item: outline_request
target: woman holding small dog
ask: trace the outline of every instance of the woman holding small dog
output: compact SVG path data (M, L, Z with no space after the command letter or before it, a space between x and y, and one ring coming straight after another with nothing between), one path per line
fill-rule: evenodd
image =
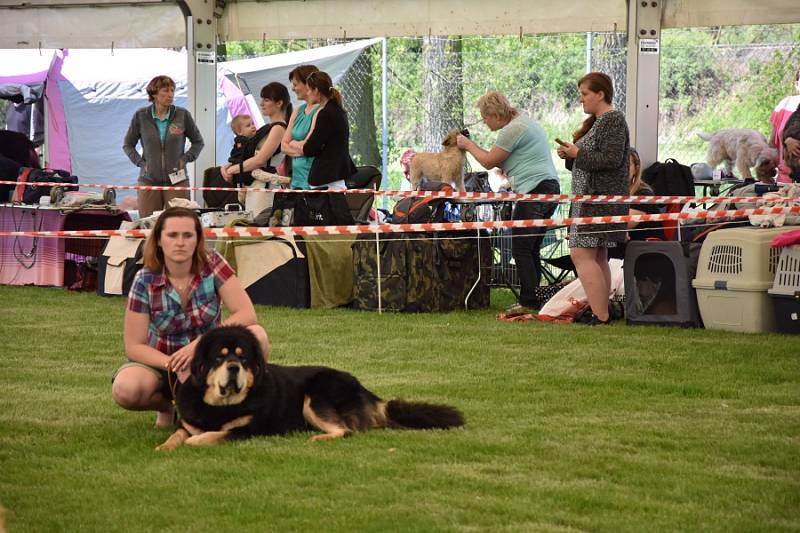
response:
M613 83L608 75L598 72L592 72L579 79L578 86L584 113L589 115L573 136L574 144L565 142L556 150L560 158L566 159L573 175L572 194L607 195L627 195L629 185L629 134L624 115L613 107ZM570 254L582 285L587 295L592 314L588 323L592 325L609 324L608 302L611 288L611 276L608 261L608 250L626 242L626 224L616 224L571 226L569 240ZM596 204L573 202L570 217L582 217L628 215L628 206L624 204Z
M201 222L193 210L173 207L165 210L158 218L144 245L144 268L137 273L129 294L124 324L125 351L129 361L117 370L112 380L112 397L117 404L128 410L154 410L158 412L156 427L168 427L173 424L172 386L188 376L196 345L201 335L220 325L244 325L257 337L266 359L269 353L269 343L266 331L258 324L254 307L228 263L214 251L207 252ZM222 306L229 308L229 317L222 322Z
M476 104L485 123L490 130L499 132L492 149L486 150L464 135L457 135L458 147L466 150L486 169L500 167L509 178L513 192L524 194L559 194L560 187L545 132L539 124L513 107L501 92L490 91L478 99ZM515 261L520 281L520 300L505 312L509 315L529 314L530 308L539 304L534 290L539 286L541 276L540 247L547 228L512 228L512 255ZM512 212L512 220L546 219L552 217L557 204L551 202L517 201Z

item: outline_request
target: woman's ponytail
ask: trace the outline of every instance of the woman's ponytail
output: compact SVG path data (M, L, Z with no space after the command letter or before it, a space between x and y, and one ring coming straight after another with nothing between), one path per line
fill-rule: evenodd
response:
M335 87L331 87L330 92L329 99L333 101L340 107L343 109L343 99L341 94Z

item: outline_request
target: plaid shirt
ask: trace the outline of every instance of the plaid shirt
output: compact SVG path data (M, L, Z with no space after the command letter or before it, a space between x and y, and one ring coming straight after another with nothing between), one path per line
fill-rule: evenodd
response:
M186 309L182 308L180 296L177 291L169 282L165 272L154 273L144 267L136 275L129 294L127 308L134 312L149 314L148 344L165 354L170 355L207 331L221 324L221 301L218 292L222 285L235 273L229 264L215 251L210 251L208 255L208 264L200 274L194 276L189 289L189 299Z

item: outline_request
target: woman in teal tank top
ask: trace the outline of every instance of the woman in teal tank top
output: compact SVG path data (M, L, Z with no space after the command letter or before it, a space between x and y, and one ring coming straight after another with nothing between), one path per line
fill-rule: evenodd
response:
M298 189L309 189L308 177L314 158L313 156L304 156L300 155L292 158L292 176L291 187ZM301 141L305 139L310 131L313 118L319 109L319 106L315 106L310 112L306 113L307 103L303 103L299 108L291 132L291 139Z
M310 74L319 70L315 65L301 65L292 70L289 75L289 79L298 99L304 101L294 112L291 118L281 144L281 149L284 154L291 157L292 170L291 174L292 180L290 186L294 189L310 189L308 177L314 158L313 156L304 156L302 150L298 150L288 144L292 141L304 141L308 135L315 115L319 109L318 105L308 108L307 100L308 88L306 81Z

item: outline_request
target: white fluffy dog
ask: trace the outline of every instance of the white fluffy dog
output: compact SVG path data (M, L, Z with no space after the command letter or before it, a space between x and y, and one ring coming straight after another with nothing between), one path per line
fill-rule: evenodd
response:
M716 168L720 163L724 161L726 173L731 174L734 162L741 179L753 179L750 168L755 166L757 178L761 181L772 182L778 162L778 154L776 149L769 146L764 136L755 130L740 128L723 129L711 135L702 133L697 133L700 138L709 142L707 161L712 168Z

